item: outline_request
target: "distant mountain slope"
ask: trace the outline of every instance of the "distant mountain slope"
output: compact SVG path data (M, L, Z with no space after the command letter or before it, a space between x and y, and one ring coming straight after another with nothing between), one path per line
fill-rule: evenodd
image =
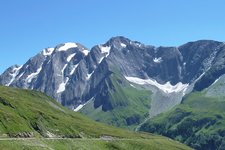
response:
M82 113L96 120L122 127L126 127L133 129L147 118L152 117L169 110L181 102L183 96L193 90L198 91L208 87L219 77L225 73L224 59L225 47L225 43L209 40L202 40L188 43L178 47L156 47L148 45L119 36L112 38L104 44L94 46L90 51L79 43L66 43L58 45L54 48L49 48L45 49L21 66L13 66L6 70L0 77L0 84L10 86L41 91L54 98L63 105L69 108Z
M89 149L93 147L95 149L111 149L115 147L118 149L125 149L123 148L135 149L135 147L140 147L143 149L178 149L189 149L188 147L163 137L143 133L141 134L111 127L93 121L79 114L67 109L60 105L53 99L41 93L34 91L5 87L0 86L0 149L52 149L69 149L72 145L77 148ZM43 137L49 137L53 139L43 139ZM20 139L10 139L14 137L19 138ZM32 137L35 139L28 139ZM75 138L73 139L67 139L69 138ZM119 146L117 142L121 144Z
M225 120L224 122L225 114L225 96L224 92L225 86L225 75L223 75L210 86L206 89L200 92L195 92L190 94L185 97L181 104L169 111L159 115L155 117L143 124L140 130L152 132L164 135L180 141L198 150L220 150L225 149Z

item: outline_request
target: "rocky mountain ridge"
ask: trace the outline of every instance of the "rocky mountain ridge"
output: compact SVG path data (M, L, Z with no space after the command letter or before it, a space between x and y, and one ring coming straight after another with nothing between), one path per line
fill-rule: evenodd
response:
M124 125L132 125L141 123L148 116L152 117L162 112L169 110L173 107L181 102L183 96L193 90L201 90L208 87L218 78L225 73L224 65L225 43L209 40L202 40L188 43L178 47L156 47L143 44L120 36L112 38L104 44L95 46L90 51L85 47L77 43L66 43L58 45L54 48L49 48L45 49L35 56L30 59L22 66L13 66L6 70L0 77L0 84L10 86L41 91L52 97L57 99L59 103L75 111L79 111L96 120L119 126ZM130 106L137 106L141 108L134 111L128 110ZM135 99L131 92L136 93L145 93L138 95ZM105 120L101 119L107 116L112 116ZM91 116L94 111L96 116ZM128 112L121 112L127 109Z

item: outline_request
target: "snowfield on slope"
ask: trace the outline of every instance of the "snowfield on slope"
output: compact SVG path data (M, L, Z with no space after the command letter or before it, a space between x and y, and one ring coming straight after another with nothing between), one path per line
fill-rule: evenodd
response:
M185 92L189 84L184 84L180 82L175 85L171 85L171 83L169 82L164 83L166 84L161 84L156 81L157 80L151 79L143 79L136 77L129 77L125 76L126 79L130 82L141 85L145 85L147 84L155 86L161 90L166 93L181 92Z
M71 48L76 48L77 46L77 44L76 43L72 43L68 42L69 43L65 43L56 50L59 51L66 51Z

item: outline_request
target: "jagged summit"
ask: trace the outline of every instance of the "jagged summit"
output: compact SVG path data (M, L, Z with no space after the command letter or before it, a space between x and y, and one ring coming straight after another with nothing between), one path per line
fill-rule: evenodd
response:
M65 51L67 51L73 49L76 51L74 52L78 51L82 52L86 55L88 55L89 51L87 48L82 45L78 43L66 42L68 43L64 43L60 44L53 48L47 48L43 49L41 53L43 54L41 55L47 56L51 55L56 52Z
M125 37L121 36L116 36L111 38L105 43L108 44L112 44L110 45L117 43L123 43L128 44L132 41L131 40Z
M123 36L115 36L117 37L113 37L106 42L105 45L110 46L110 45L113 46L117 47L126 48L126 46L133 45L131 46L143 47L147 47L149 46L145 45L144 44L137 41L132 41L132 40L127 38ZM150 45L149 47L151 47Z

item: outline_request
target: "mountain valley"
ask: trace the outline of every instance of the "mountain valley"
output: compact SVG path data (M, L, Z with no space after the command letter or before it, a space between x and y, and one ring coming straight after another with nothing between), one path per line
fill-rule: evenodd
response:
M145 131L162 135L169 137L184 143L198 150L207 149L211 143L210 149L222 149L225 147L224 133L225 129L223 123L225 94L224 96L225 80L225 43L211 40L201 40L187 43L177 47L157 47L145 44L120 36L109 39L105 44L96 45L89 50L84 46L78 43L66 43L60 44L53 48L46 48L21 66L15 65L7 69L0 77L0 84L6 86L40 91L57 100L57 102L70 109L78 112L96 121L115 126L138 131Z

